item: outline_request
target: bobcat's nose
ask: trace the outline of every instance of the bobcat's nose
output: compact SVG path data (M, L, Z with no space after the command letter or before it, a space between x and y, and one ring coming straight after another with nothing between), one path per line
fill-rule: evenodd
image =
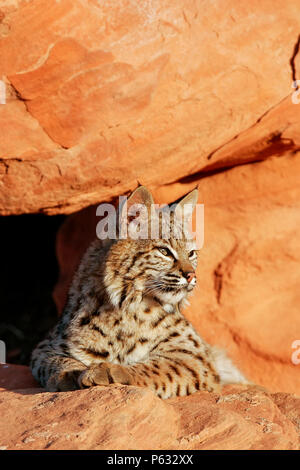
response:
M190 283L195 277L195 273L193 270L192 272L190 271L186 272L183 272L183 276L186 278L188 283Z

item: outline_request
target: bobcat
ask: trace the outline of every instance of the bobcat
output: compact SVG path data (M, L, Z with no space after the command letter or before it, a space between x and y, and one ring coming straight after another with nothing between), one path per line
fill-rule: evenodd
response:
M46 339L40 342L32 353L31 367L34 377L49 391L65 391L100 385L108 385L114 383L148 387L159 397L165 399L176 396L188 395L199 390L218 391L224 383L248 383L224 352L207 344L184 317L180 310L196 284L197 253L194 241L182 230L182 237L174 237L174 230L169 238L156 238L134 239L130 237L103 241L96 238L83 257L71 285L66 306L59 322ZM138 203L146 207L146 218L149 223L158 222L160 233L166 222L163 210L152 212L153 202L151 193L141 185L133 193L127 202L127 211ZM168 222L175 229L185 206L196 207L198 191L194 190L178 202ZM130 224L120 207L120 226Z

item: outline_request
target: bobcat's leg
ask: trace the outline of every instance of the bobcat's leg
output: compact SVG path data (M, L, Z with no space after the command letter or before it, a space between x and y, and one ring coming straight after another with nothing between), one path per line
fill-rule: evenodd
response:
M184 338L171 332L171 336L168 341L162 340L153 348L146 361L127 365L104 362L94 366L81 373L78 380L81 388L97 385L107 385L115 383L140 386L149 388L158 396L165 399L171 397L188 395L200 390L219 392L223 384L230 383L249 383L226 355L219 349L211 347L195 334L191 333Z
M67 356L56 354L52 349L42 349L38 347L33 352L30 365L34 378L48 391L65 391L74 390L80 388L78 382L78 377L87 367L81 362Z
M220 387L219 382L219 377L214 368L213 364L199 354L194 356L191 352L183 350L184 352L154 354L150 354L148 361L131 365L121 365L109 363L103 363L82 372L79 378L79 383L82 388L95 385L108 385L112 383L117 383L140 386L149 388L158 396L165 399L171 397L188 395L199 390L219 391Z

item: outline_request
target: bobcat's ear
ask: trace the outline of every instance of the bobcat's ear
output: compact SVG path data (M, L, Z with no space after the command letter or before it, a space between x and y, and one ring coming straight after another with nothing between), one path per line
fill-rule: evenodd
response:
M128 208L135 204L141 204L146 205L147 209L151 208L151 204L154 204L153 198L149 190L144 186L139 186L138 188L134 190L130 197L128 198L127 205Z
M140 222L148 220L150 216L151 212L151 205L154 204L153 198L149 190L144 186L140 186L135 190L134 190L130 197L124 200L123 204L120 205L119 210L119 228L121 233L124 228L128 226L131 221L132 217L136 216L138 212L140 216L139 221Z
M183 216L185 221L189 222L191 220L193 212L197 203L198 199L198 189L194 189L180 200L177 204L175 210L175 214L181 221Z

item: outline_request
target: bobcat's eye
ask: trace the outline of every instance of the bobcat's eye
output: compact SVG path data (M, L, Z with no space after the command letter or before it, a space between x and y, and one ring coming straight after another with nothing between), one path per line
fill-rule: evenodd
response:
M196 251L195 250L191 250L189 254L189 258L191 258L195 256L196 255Z
M168 248L164 247L158 247L158 250L165 256L173 257L173 254L172 253Z

